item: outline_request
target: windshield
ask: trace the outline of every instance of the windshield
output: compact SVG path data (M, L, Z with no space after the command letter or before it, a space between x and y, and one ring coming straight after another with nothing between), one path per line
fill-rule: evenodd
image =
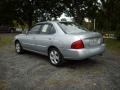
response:
M80 33L88 31L87 29L83 27L78 24L71 22L60 22L58 23L59 25L65 33L69 34Z

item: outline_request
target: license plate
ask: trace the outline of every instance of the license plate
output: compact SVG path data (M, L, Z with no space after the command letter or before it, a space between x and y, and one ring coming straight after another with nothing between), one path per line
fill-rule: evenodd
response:
M89 40L90 46L95 46L100 44L101 43L100 38L93 38Z

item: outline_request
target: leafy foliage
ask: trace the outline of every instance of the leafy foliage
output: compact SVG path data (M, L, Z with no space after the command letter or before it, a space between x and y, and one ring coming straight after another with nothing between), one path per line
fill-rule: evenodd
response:
M52 17L57 18L57 16L60 16L65 8L64 7L60 2L59 0L50 0L52 1L47 0L43 1L44 0L40 1L42 0L3 0L1 1L0 2L0 7L1 5L0 10L1 14L0 15L0 23L4 24L8 24L12 23L13 20L17 20L18 23L22 25L24 25L24 23L27 23L28 26L31 27L34 20L36 22L38 20L40 21L51 20Z
M80 24L82 21L85 17L89 17L91 19L95 18L95 14L98 8L97 5L98 4L97 0L65 0L64 3L67 8L69 8L69 10L68 10L72 15L75 19L75 21L79 22Z
M15 19L20 25L24 25L27 24L30 28L34 22L50 20L53 18L55 19L59 16L64 12L68 14L69 16L73 16L76 22L81 23L85 17L87 17L93 22L94 19L96 19L96 27L98 30L105 31L111 31L115 30L119 31L120 27L120 0L99 0L101 2L98 2L98 0L1 0L0 1L0 24L7 24L11 25Z
M117 32L120 28L120 9L119 11L120 7L120 0L101 0L101 5L98 13L96 18L97 20L97 28L100 30L108 31L112 31L117 30Z

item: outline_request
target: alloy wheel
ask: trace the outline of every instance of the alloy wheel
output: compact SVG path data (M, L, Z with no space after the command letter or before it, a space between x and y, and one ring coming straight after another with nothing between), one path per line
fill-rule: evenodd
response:
M52 50L50 53L50 57L51 63L56 65L57 64L59 63L60 59L59 54L56 50Z

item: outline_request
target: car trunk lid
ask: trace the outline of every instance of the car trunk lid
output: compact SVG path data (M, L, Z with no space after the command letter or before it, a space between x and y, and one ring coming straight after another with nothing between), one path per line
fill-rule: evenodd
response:
M76 34L71 34L76 36L74 37L76 37L83 41L85 48L98 46L102 44L103 43L103 39L101 34L96 32L84 32L82 33Z

